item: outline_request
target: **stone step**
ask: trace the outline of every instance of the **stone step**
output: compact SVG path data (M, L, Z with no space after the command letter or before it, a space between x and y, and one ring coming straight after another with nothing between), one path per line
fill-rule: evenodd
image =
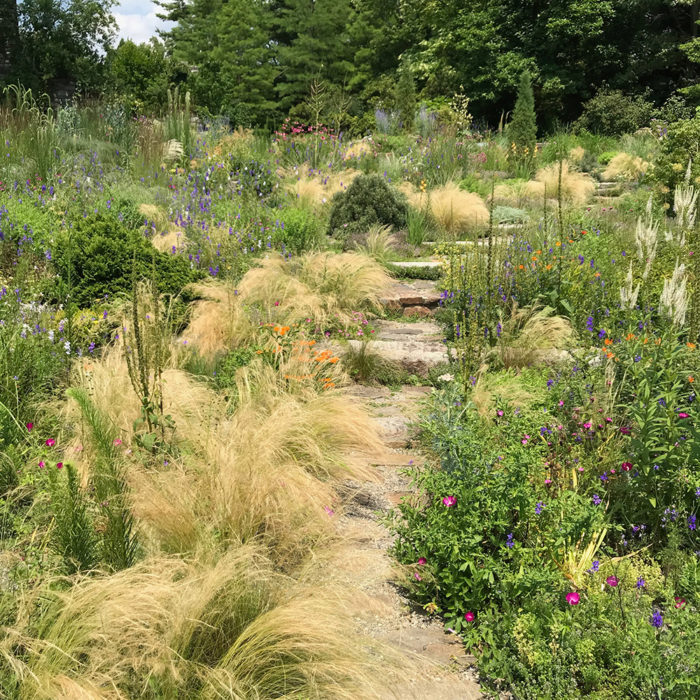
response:
M442 340L442 334L438 326L434 323L426 321L407 323L392 321L378 321L375 326L377 332L370 344L369 349L385 359L396 363L406 370L419 376L426 376L431 368L448 361L448 356L446 347ZM362 341L350 340L349 342L354 348L360 349Z
M430 308L437 306L441 297L435 288L435 283L431 281L420 280L416 280L409 283L403 283L399 282L393 283L380 300L383 305L389 309L397 310L409 306L422 306Z

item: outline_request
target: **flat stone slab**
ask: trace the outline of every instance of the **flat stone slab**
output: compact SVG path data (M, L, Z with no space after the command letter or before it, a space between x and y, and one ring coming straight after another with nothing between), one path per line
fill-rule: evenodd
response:
M397 310L407 306L424 306L428 307L437 305L441 297L440 293L436 291L435 284L433 281L416 280L410 283L393 283L384 294L380 301L386 308Z
M408 371L424 377L430 368L449 361L447 351L440 328L434 322L426 321L407 323L383 320L376 323L375 327L377 332L370 344L370 349L389 361L395 362ZM352 340L348 342L355 348L361 347L361 341Z

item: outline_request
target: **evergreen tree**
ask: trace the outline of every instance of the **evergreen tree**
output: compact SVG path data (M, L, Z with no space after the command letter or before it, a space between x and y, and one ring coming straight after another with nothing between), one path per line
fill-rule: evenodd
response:
M528 71L524 71L521 76L517 97L512 119L508 127L508 135L511 145L511 154L518 163L528 168L531 166L536 146L537 133L534 98L530 75Z
M404 65L400 73L395 92L395 103L399 114L399 118L403 129L410 132L413 129L416 109L416 97L415 84L410 70L408 66Z
M354 70L352 60L354 52L348 32L352 14L351 0L281 0L281 8L273 10L277 18L275 40L279 44L278 55L280 75L276 85L281 110L286 111L305 100L313 80L323 81L335 85L343 85L349 80Z
M218 13L219 40L211 55L212 60L219 70L218 82L222 92L220 104L215 108L230 119L231 127L240 126L250 127L255 124L264 124L276 115L277 107L274 90L274 83L279 71L276 61L275 46L270 40L273 17L268 3L263 0L229 0Z

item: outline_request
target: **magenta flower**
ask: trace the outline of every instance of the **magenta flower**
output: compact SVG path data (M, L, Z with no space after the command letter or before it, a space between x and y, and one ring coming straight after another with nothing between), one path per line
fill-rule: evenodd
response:
M689 417L689 414L688 414L684 412L679 412L678 414L678 418L681 419L685 419Z
M31 432L33 428L33 423L30 422L26 424L26 429L27 427L28 432Z
M606 582L609 586L614 587L612 588L617 587L619 582L616 576L612 575L606 578Z
M414 572L414 579L418 581L421 581L422 579L421 575L417 572Z
M684 606L686 602L684 598L676 597L674 597L675 604L675 608L678 609L682 608Z
M548 486L549 485L552 483L552 480L548 478L544 480L544 484Z
M566 594L566 599L569 604L573 606L579 604L580 600L580 596L578 592L573 591Z
M456 503L456 499L457 500L455 496L447 496L442 499L442 503L447 507L452 507L457 504Z
M418 560L418 565L422 566L426 565L427 561L428 560L424 557L420 557Z
M324 509L328 516L331 517L334 515L334 510L327 506L324 506Z
M464 618L467 622L472 622L475 618L475 614L471 611L469 611L465 613Z
M621 466L624 472L625 471L630 471L633 465L629 462L622 462Z
M45 464L43 460L41 460L38 462L38 466L43 469L45 466Z
M63 464L62 462L58 462L56 465L56 468L60 470L63 466Z
M56 442L55 439L51 438L50 438L46 440L45 444L50 447L51 447L55 446Z
M504 411L502 410L497 410L496 413L498 417L502 417L504 415Z

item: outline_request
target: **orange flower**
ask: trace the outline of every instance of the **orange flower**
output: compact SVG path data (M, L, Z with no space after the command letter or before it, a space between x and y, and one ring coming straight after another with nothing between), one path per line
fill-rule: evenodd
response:
M635 339L635 335L631 333L628 333L627 337L626 335L626 340L628 341L633 340Z
M535 256L533 256L532 259L533 261L537 261L538 258Z
M688 380L691 383L695 382L694 381L694 377L690 376L689 375Z
M560 241L558 241L555 243L555 247L556 246L558 247L562 245Z
M688 348L692 350L693 350L696 348L696 344L694 343L688 342L687 345Z
M582 235L586 235L587 233L587 231L586 230L582 230L581 233Z
M551 264L547 264L546 267L547 270L549 270L553 267L552 266Z
M607 345L610 345L614 342L611 340L612 339L606 338L604 342L606 346Z
M597 272L593 275L597 278L600 277L600 273L598 272Z
M521 270L525 268L524 267L521 263L519 266L520 271Z
M334 357L330 359L329 358L329 362L333 364L337 363L339 360L339 358L338 357Z
M541 249L536 251L535 251L537 255L540 255L542 253Z
M606 355L607 358L610 359L615 357L613 353L612 352L608 352Z

